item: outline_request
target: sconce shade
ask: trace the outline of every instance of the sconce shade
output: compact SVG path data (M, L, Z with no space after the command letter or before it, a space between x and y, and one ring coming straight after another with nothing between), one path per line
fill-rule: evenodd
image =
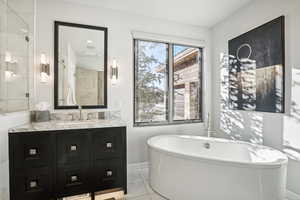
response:
M41 55L40 62L41 70L41 74L43 73L48 75L49 77L50 73L50 66L48 62L47 63L47 58L45 54L43 52Z
M118 68L116 67L117 68L112 67L111 70L111 78L115 78L118 79Z
M41 55L41 64L43 65L47 64L47 59L45 54L43 52Z
M111 78L112 84L116 84L118 77L118 67L117 62L114 58L111 68Z
M5 54L5 59L4 57L6 65L5 74L6 78L8 79L12 77L16 76L17 72L17 66L18 68L17 64L18 66L17 60L13 60L12 54L10 52L6 51Z
M50 75L50 68L49 64L41 64L41 73L46 73L44 74Z
M5 62L7 63L11 63L12 62L12 58L11 53L7 51L6 53L5 51Z
M117 68L117 64L116 60L113 60L112 68Z

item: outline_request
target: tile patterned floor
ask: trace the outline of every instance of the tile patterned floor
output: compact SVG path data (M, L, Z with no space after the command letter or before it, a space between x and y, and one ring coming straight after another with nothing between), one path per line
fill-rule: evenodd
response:
M133 166L129 166L128 169L128 192L125 198L127 200L167 200L153 191L149 185L149 180L148 176L149 172L147 165L135 165Z

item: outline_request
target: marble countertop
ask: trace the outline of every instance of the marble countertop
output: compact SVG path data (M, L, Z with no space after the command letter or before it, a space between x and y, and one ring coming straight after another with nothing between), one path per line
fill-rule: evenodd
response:
M46 122L32 123L26 124L9 129L8 133L28 132L47 131L62 130L83 129L101 128L116 127L122 127L126 126L126 123L119 120L87 120L85 121L52 121Z

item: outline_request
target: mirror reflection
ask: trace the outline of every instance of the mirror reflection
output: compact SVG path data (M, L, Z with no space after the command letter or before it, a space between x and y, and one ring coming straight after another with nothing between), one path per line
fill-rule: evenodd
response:
M59 44L57 48L58 54L58 58L56 74L57 82L57 107L63 106L65 108L69 106L75 106L79 105L87 108L90 107L106 107L106 29L99 27L92 27L81 25L59 24L56 31L58 39L55 41Z

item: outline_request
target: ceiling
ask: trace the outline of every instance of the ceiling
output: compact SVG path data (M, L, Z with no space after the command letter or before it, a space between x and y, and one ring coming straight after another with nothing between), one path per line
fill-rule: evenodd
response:
M65 0L65 1L78 3L91 5L95 6L99 6L111 9L145 16L160 19L168 20L181 23L192 25L207 27L211 27L221 21L225 18L231 15L236 11L246 5L250 2L255 0Z

